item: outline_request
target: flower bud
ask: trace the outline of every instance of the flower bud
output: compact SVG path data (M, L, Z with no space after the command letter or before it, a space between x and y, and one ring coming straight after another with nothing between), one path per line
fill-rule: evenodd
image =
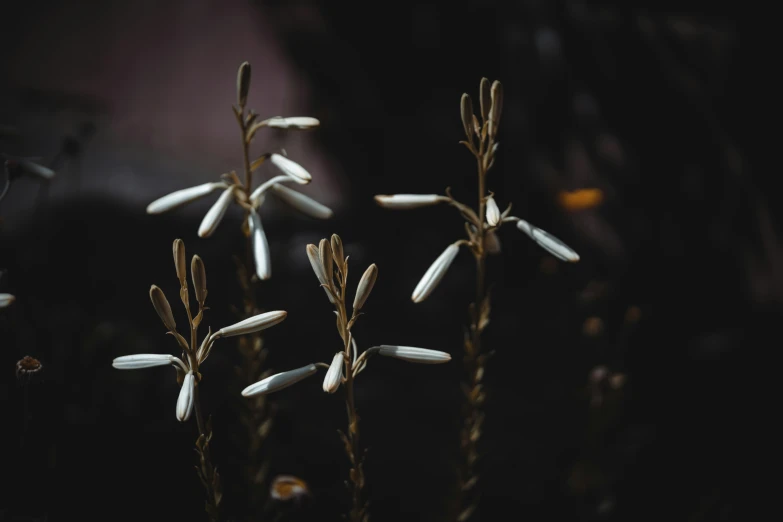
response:
M15 296L11 294L5 293L0 293L0 308L4 308L10 306L15 300Z
M318 119L311 117L274 117L276 118L271 118L265 121L266 126L273 128L287 129L304 130L312 129L317 127L321 124Z
M266 329L283 321L287 315L287 311L271 311L254 316L227 327L222 328L216 333L215 337L227 337L252 333Z
M341 383L344 361L344 356L343 352L337 352L334 356L331 364L327 372L323 382L323 390L328 393L334 393L339 387Z
M281 184L274 184L272 190L276 196L291 206L303 213L314 218L321 219L327 219L332 217L333 211L327 207L303 194L297 191L291 189Z
M199 237L205 238L210 237L220 223L232 201L233 202L235 186L230 186L223 192L204 217L198 231Z
M237 78L237 97L239 108L245 108L247 98L249 90L251 74L251 68L249 63L245 60L239 67Z
M411 209L433 205L447 199L435 194L396 194L394 195L376 195L374 198L377 204L384 208L395 209Z
M186 287L187 273L186 255L184 242L180 239L176 239L173 244L173 254L176 271L181 287Z
M268 280L271 276L271 255L268 244L267 238L264 232L260 218L255 210L250 212L249 221L249 227L251 235L253 252L257 276L262 280Z
M345 262L345 259L342 240L339 235L333 234L331 237L331 248L334 260L337 265L342 269Z
M382 345L379 351L380 355L392 357L410 362L426 364L435 364L444 363L450 361L451 357L448 353L440 351L413 347L404 346Z
M491 101L492 101L489 118L489 124L488 131L490 138L494 138L496 136L500 120L503 103L503 88L501 83L497 80L492 84L491 93Z
M461 102L461 118L466 136L469 143L473 143L473 110L472 101L469 95L465 93L462 95Z
M480 104L482 120L486 122L489 116L491 103L490 84L488 78L482 78L480 84Z
M271 162L284 173L290 176L299 184L306 184L310 182L312 178L308 171L304 169L301 165L277 153L273 153L270 158Z
M322 239L319 243L319 260L323 268L326 279L326 283L333 287L333 257L329 241L326 239Z
M578 262L581 258L575 251L566 245L559 239L545 231L528 223L527 221L520 219L517 223L517 228L525 233L539 245L560 260L568 262Z
M152 304L163 323L169 331L176 331L176 325L169 302L161 289L155 285L152 285L149 292Z
M413 302L418 303L426 299L438 284L443 277L459 251L459 246L456 244L450 244L444 251L433 263L426 272L416 287L412 295Z
M129 370L171 365L175 363L177 358L171 355L165 354L136 354L134 355L123 356L114 359L112 365L115 369Z
M176 413L177 419L181 422L187 421L190 417L194 408L195 388L195 381L193 371L187 373L184 379L179 395L176 408Z
M249 397L276 392L294 384L308 377L317 371L316 365L312 364L293 370L273 375L247 387L242 392L243 397Z
M373 264L367 268L358 285L353 307L353 312L355 313L361 309L369 296L377 279L378 273L377 265Z
M501 213L496 202L491 195L486 202L486 217L487 223L491 226L496 226L500 222L501 218Z
M180 190L169 194L154 201L147 206L146 212L149 214L158 214L179 206L201 198L220 188L226 188L227 184L219 182L212 182Z
M204 264L202 260L198 255L194 255L191 264L191 273L196 299L202 308L207 295L206 273Z

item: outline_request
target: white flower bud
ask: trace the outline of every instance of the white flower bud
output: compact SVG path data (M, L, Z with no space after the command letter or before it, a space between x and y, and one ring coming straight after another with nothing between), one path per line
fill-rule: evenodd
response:
M39 176L45 179L52 179L55 175L55 171L49 168L28 160L19 160L18 163L20 168L27 173Z
M525 233L539 245L560 260L568 262L578 262L581 258L575 251L566 245L560 240L543 230L528 223L527 221L520 219L517 223L517 228Z
M276 117L269 119L265 122L268 127L286 129L306 130L318 127L320 123L318 119L311 117Z
M333 360L327 372L323 382L323 390L328 393L334 393L339 387L341 383L344 361L344 356L343 352L339 352L334 355Z
M333 211L329 208L299 192L280 184L273 184L272 189L276 196L291 206L303 213L317 219L328 219L332 217Z
M166 354L136 354L119 357L114 359L112 365L115 369L129 370L171 365L179 361L176 357Z
M262 280L268 280L271 276L271 256L266 236L264 232L260 218L256 211L251 211L249 219L249 225L252 241L252 245L257 276Z
M249 397L276 392L300 381L313 374L317 371L316 365L311 364L300 368L273 375L247 387L242 392L243 397Z
M487 223L491 226L496 226L500 222L501 218L501 213L496 202L495 203L494 197L490 196L486 202L486 217Z
M440 351L413 347L404 346L382 345L379 351L380 355L392 357L410 362L426 364L435 364L444 363L450 361L451 357L448 353Z
M216 333L214 337L229 337L239 335L243 335L260 331L275 325L283 321L287 315L287 311L271 311L251 317L233 325L222 328Z
M194 405L195 383L193 372L188 372L185 377L178 398L176 409L176 414L177 418L180 422L184 422L188 420L192 413Z
M199 237L205 238L210 237L221 221L226 211L232 202L234 197L235 186L230 186L225 190L204 217L198 231Z
M394 195L377 195L373 198L381 207L392 209L410 209L433 205L448 199L435 194L396 194Z
M377 279L378 273L377 265L373 264L367 268L358 285L353 305L353 309L354 313L362 308L370 294Z
M226 183L214 182L200 185L177 191L162 197L149 204L146 210L148 214L158 214L164 212L181 205L191 202L207 195L217 189L227 187Z
M433 263L426 272L416 287L412 295L413 302L419 303L428 297L443 277L459 251L459 246L456 244L450 244L444 251Z
M0 293L0 308L4 308L10 306L15 300L15 296L11 294L5 293Z
M308 171L304 169L301 165L279 154L273 153L270 158L271 162L284 173L292 177L298 184L306 184L310 182L312 178Z

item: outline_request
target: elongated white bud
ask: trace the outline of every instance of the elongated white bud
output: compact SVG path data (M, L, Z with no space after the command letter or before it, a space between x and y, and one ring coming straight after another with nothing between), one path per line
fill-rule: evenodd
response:
M344 356L343 352L337 352L334 356L323 382L323 390L328 393L334 393L339 387L341 383L344 361Z
M0 308L4 308L10 306L15 300L15 296L11 294L5 293L0 293Z
M405 346L381 345L379 352L382 355L397 358L410 362L426 364L437 364L447 362L451 360L450 354L441 351Z
M55 175L55 171L49 168L34 162L27 160L19 160L18 163L20 168L27 173L39 176L45 179L52 179Z
M179 206L193 201L203 197L218 189L227 187L226 183L216 182L212 182L184 189L171 193L156 200L149 204L146 210L147 214L158 214Z
M251 193L250 198L253 206L257 208L263 201L263 197L265 193L276 185L281 183L292 182L296 182L295 179L287 175L278 175L268 180L260 185Z
M206 214L199 228L198 233L199 237L205 238L210 237L219 224L233 200L235 187L231 186L224 191L215 203Z
M117 369L127 370L140 369L175 364L178 359L172 355L164 354L137 354L118 357L113 360L112 366Z
M320 123L318 119L311 117L276 117L266 120L266 124L268 127L285 129L305 130L318 127Z
M434 194L397 194L393 195L377 195L373 198L381 207L392 209L411 209L433 205L445 200L445 197Z
M307 255L311 265L318 280L321 285L327 285L331 287L328 283L325 272L325 268L321 261L319 248L312 244L308 244L306 248ZM334 299L330 291L326 287L324 289L330 302L334 304Z
M262 280L268 280L271 276L271 256L266 236L264 232L260 218L255 210L250 213L249 226L252 240L252 244L256 271L257 276Z
M271 162L284 173L292 177L298 184L306 184L310 182L312 178L308 171L304 169L301 165L279 154L273 153L270 158Z
M293 370L273 375L247 387L242 392L242 396L249 397L276 392L294 384L308 377L317 371L316 365L312 364Z
M578 262L581 258L576 252L565 244L559 239L545 231L528 223L527 221L520 219L517 223L517 228L526 234L540 246L557 258L563 261L570 262Z
M195 387L195 382L193 372L188 372L185 377L178 398L176 409L176 414L177 418L180 422L184 422L188 420L192 413L194 405Z
M260 331L275 325L283 321L287 315L287 311L271 311L251 317L233 325L221 329L216 333L215 337L227 337L239 335L243 335Z
M413 302L418 303L426 299L438 284L443 277L459 251L459 246L456 244L450 244L444 251L433 263L426 272L416 287L412 295Z
M503 101L503 88L501 83L497 80L493 82L491 89L491 106L488 121L488 132L490 137L493 138L496 136L502 111Z
M355 298L353 305L353 309L354 313L362 308L370 294L377 279L378 273L377 265L373 264L367 268L358 285Z
M494 197L490 196L486 202L486 217L487 223L491 226L496 226L500 222L501 218L501 213L496 202L495 203Z
M276 196L294 208L307 215L319 219L328 219L332 217L333 211L329 208L299 192L280 184L273 184L272 190Z

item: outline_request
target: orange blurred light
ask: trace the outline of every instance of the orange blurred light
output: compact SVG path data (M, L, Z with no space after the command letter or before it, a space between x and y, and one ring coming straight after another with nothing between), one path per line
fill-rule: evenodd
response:
M561 191L558 195L558 199L559 203L563 209L569 212L575 212L589 209L597 207L603 202L604 196L603 192L599 189L595 188L588 188L571 191Z

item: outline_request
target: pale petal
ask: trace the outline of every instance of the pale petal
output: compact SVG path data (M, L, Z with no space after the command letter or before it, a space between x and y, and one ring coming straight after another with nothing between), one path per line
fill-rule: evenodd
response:
M242 391L242 395L246 397L250 397L258 395L272 393L281 390L298 382L313 374L317 371L317 365L311 364L300 368L280 373L266 378L254 384L249 386Z
M496 226L500 222L501 218L501 213L496 202L493 197L490 196L487 200L486 205L486 215L487 223L491 226Z
M384 208L397 209L411 209L433 205L448 199L435 194L396 194L394 195L376 195L374 198L377 203Z
M459 251L459 246L456 244L450 244L444 251L433 263L426 272L416 287L412 295L412 300L417 303L426 299L438 284L443 277Z
M323 384L323 390L328 393L334 393L339 387L341 383L344 361L344 356L343 352L339 352L334 355L333 360L325 376Z
M46 179L52 179L55 175L55 171L49 168L33 162L28 160L19 160L19 165L25 172L39 176Z
M228 187L225 183L216 182L212 183L208 183L188 188L177 191L162 197L149 204L146 210L148 214L156 214L161 213L186 203L191 202L205 196L218 189Z
M193 372L188 372L185 377L179 395L176 408L176 413L177 419L181 422L187 421L190 417L194 408L195 388L195 382Z
M287 311L271 311L251 317L233 325L220 329L215 335L215 337L227 337L239 335L243 335L260 331L275 325L283 321L287 316Z
M312 178L308 171L304 169L301 165L279 154L273 153L270 158L271 162L284 173L292 177L297 182L301 184L306 184L310 182Z
M230 186L224 191L215 203L206 214L199 228L198 233L199 237L205 238L210 237L221 221L234 198L235 186Z
M280 184L274 184L272 189L276 196L301 212L314 218L321 219L328 219L332 217L333 211L329 208L301 193Z
M517 223L517 228L525 233L539 245L560 260L568 262L576 262L580 260L580 256L572 249L566 245L560 240L554 236L543 230L530 224L526 221L520 219Z
M5 293L0 293L0 308L4 308L10 306L15 300L15 296L11 294Z
M252 211L250 214L250 220L249 222L257 277L262 280L268 280L271 276L271 256L266 235L265 235L260 218L256 212Z
M177 358L171 355L165 354L136 354L132 355L122 356L114 359L112 365L115 369L129 370L171 365L176 363Z
M448 353L440 351L406 346L382 345L379 351L381 355L397 358L410 362L426 364L435 364L444 363L450 361L451 357Z
M318 119L311 117L277 117L266 120L266 125L273 128L290 129L302 130L311 129L319 126L320 124Z

